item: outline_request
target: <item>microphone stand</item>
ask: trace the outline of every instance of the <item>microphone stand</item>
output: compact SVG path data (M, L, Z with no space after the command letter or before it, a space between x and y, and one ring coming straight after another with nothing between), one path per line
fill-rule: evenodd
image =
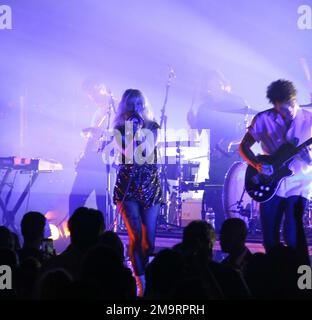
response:
M106 179L105 184L106 182L105 195L105 207L106 211L105 214L104 212L106 225L110 225L114 220L113 213L112 202L110 194L110 185L111 181L110 172L110 163L105 163L106 173ZM106 133L102 142L101 148L97 151L99 152L103 152L108 141L107 140L107 134L110 128L111 116L112 107L115 113L114 101L110 90L108 92L110 96L110 100L108 104L108 110L104 116L101 122L103 122L105 118L107 119L106 128Z
M111 181L111 174L110 176L111 164L107 162L106 167L106 171L107 175L106 180L107 183L106 188L106 208L107 214L109 217L109 225L114 222L114 215L113 210L112 201L110 193ZM108 109L108 118L106 130L108 131L110 128L111 118L112 108L116 115L116 111L112 94L110 90L108 90L108 91L110 98Z
M161 110L160 127L160 129L164 128L164 154L165 162L161 164L161 168L162 168L160 177L162 190L164 199L165 205L161 207L161 211L159 224L162 225L162 224L169 225L168 220L168 205L167 200L168 202L167 194L169 193L170 195L170 190L168 181L167 176L167 168L168 164L167 151L167 116L165 113L171 81L175 78L175 74L173 70L171 68L170 70L167 84L166 85L165 97L163 106Z

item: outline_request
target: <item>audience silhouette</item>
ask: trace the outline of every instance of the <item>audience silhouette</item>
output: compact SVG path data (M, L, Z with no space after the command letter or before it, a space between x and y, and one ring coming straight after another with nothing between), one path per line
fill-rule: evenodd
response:
M58 255L47 256L41 248L46 222L44 215L39 212L29 212L24 215L21 222L21 231L24 242L20 250L17 236L4 226L0 226L0 265L8 265L12 271L12 291L0 290L0 300L35 300L75 300L79 299L112 301L159 300L189 300L268 299L311 299L311 292L298 289L298 267L303 264L309 265L307 246L304 235L300 238L300 229L298 235L299 243L296 249L280 244L272 248L266 253L251 253L246 244L247 229L244 221L237 218L231 218L224 221L220 234L220 244L222 251L228 255L222 262L215 262L214 257L217 237L213 226L204 220L194 220L184 228L181 242L173 247L159 251L146 267L146 289L143 297L137 296L136 280L132 268L127 265L128 253L118 234L111 231L106 231L102 212L84 207L77 209L69 219L70 243L66 249ZM296 209L297 215L301 220L303 207L299 203Z

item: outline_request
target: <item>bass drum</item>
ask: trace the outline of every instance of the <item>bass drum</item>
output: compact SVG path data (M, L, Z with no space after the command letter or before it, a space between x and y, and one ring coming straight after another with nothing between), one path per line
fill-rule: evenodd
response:
M234 162L226 173L224 183L222 198L224 211L225 213L225 218L240 218L245 221L249 228L251 223L259 220L259 204L250 197L245 190L244 183L245 185L245 176L247 165L245 162Z

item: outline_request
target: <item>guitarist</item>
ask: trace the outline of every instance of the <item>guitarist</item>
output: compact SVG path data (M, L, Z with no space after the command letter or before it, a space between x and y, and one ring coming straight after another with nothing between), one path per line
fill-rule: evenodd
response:
M309 139L312 135L312 113L299 107L296 98L297 91L292 82L281 79L271 83L267 89L266 95L273 108L264 111L257 114L254 118L240 145L240 154L244 160L261 174L269 176L273 174L274 170L270 164L259 161L251 148L256 141L260 143L264 154L268 155L272 155L285 143L290 143L297 146ZM293 175L286 178L282 181L276 193L270 200L260 203L260 217L262 226L264 246L266 251L280 243L280 228L283 216L284 218L284 224L283 233L285 242L290 246L297 249L299 244L298 237L298 230L303 231L302 216L295 215L296 209L298 205L302 208L306 207L309 195L312 189L312 154L310 149L305 148L293 159L288 168L293 171Z
M110 127L114 116L114 111L111 104L112 97L106 87L106 86L96 79L88 78L83 82L83 89L96 108L91 121L91 126L85 129L80 132L86 141L84 151L81 155L76 165L76 173L73 185L69 197L69 215L71 216L76 209L85 205L88 198L93 191L95 191L97 209L101 211L105 215L107 214L106 209L106 205L107 201L106 197L108 194L107 189L108 173L107 166L102 159L101 146L101 137L104 131Z

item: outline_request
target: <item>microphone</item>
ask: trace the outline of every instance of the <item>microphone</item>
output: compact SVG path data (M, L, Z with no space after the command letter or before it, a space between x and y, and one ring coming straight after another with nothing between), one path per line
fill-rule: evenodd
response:
M168 65L169 73L169 79L175 79L176 78L176 74L174 70L171 65Z
M132 122L134 126L134 127L138 128L136 127L143 127L144 123L144 122L143 118L137 113L135 112L131 114L127 119L127 121Z

